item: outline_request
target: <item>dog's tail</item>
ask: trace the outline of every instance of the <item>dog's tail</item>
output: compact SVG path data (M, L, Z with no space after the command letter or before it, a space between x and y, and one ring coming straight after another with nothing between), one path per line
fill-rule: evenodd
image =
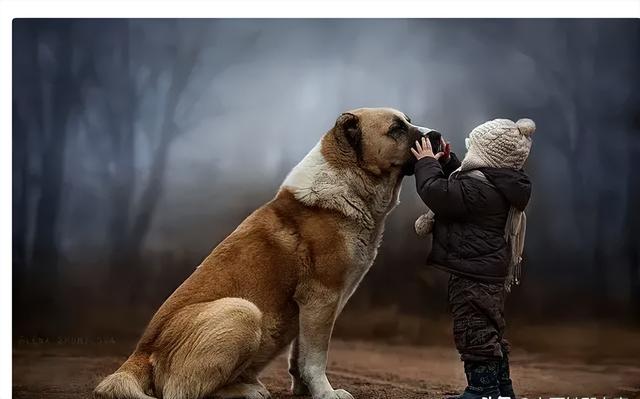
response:
M148 354L134 352L117 371L107 377L95 388L94 392L95 398L106 399L156 399L151 396L152 392L151 386L152 370Z

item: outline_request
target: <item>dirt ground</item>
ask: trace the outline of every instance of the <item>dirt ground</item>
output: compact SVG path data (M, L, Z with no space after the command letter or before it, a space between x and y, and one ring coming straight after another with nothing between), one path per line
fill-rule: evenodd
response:
M465 386L462 366L452 347L422 347L333 340L331 348L328 376L334 387L348 389L356 399L399 398L437 398L456 393ZM13 347L13 398L41 398L56 399L87 398L96 384L102 377L115 370L126 357L131 348L130 344L111 342L96 343L76 342L22 342ZM575 397L640 398L640 359L600 359L596 361L574 357L562 357L516 351L512 356L512 372L519 395L530 398ZM281 355L265 370L262 379L274 398L294 398L288 391L289 382L285 355Z

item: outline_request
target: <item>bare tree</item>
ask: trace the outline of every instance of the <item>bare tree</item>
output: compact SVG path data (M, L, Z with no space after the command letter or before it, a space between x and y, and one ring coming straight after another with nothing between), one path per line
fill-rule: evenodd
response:
M640 322L640 209L637 207L640 202L640 181L633 170L627 170L627 183L628 181L626 213L627 215L625 237L625 246L628 259L629 269L629 287L631 303L631 309L632 319L636 322ZM635 160L640 159L640 113L636 109L636 114L634 120L633 130L630 131L628 140L629 160Z
M68 21L49 22L45 21L29 21L16 27L28 43L25 47L29 49L24 67L32 71L33 80L16 85L15 90L13 135L17 150L13 165L19 172L14 187L14 270L22 281L29 280L34 294L29 297L38 312L46 312L55 306L55 292L58 280L60 255L59 238L60 213L65 169L65 154L69 133L68 123L82 101L83 88L91 80L92 74L87 68L83 51L78 45L78 34ZM32 197L36 201L31 208Z
M115 47L107 50L110 68L101 76L101 87L104 92L102 109L105 115L106 130L93 126L97 134L104 134L109 143L105 157L107 185L111 207L108 225L110 277L113 284L128 281L131 287L125 287L125 291L139 292L133 288L139 280L141 271L141 253L155 210L164 190L164 180L171 144L187 129L178 127L178 110L202 50L202 40L206 35L205 27L197 32L196 39L186 36L179 30L178 21L173 21L174 27L163 35L164 42L158 48L142 43L133 50L136 34L131 34L133 21L123 21L115 27L114 33L119 39ZM136 175L136 154L143 154L150 160L149 175L143 180ZM144 114L143 104L150 105L155 115L161 115L159 126L155 126L157 122ZM164 79L169 79L168 89L163 90Z

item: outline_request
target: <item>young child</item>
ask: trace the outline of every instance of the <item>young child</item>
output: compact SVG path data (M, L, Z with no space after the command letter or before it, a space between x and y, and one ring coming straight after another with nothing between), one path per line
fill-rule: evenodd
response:
M434 214L432 251L428 263L450 273L448 292L449 305L453 318L453 333L456 347L463 362L468 385L460 399L506 396L515 398L509 371L508 353L509 347L503 336L505 326L504 305L506 294L505 285L513 253L504 231L511 218L510 214L523 212L530 198L531 183L522 168L529 154L535 125L530 119L522 119L515 123L506 119L496 119L482 124L474 129L466 140L467 153L461 163L448 149L448 144L443 141L446 151L434 155L429 140L422 139L412 151L416 158L415 175L418 194Z

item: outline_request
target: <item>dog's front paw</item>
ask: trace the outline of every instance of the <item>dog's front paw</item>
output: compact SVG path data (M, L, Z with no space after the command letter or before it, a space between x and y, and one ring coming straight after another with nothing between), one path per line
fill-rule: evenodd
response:
M315 399L354 399L354 398L350 393L343 389L338 389L331 392L329 392L325 394L318 398L312 398Z
M307 386L302 380L295 378L292 381L291 392L292 390L293 395L298 396L308 395L311 393L310 392Z
M338 389L334 391L334 395L335 394L337 399L354 399L354 397L347 391L343 389Z

